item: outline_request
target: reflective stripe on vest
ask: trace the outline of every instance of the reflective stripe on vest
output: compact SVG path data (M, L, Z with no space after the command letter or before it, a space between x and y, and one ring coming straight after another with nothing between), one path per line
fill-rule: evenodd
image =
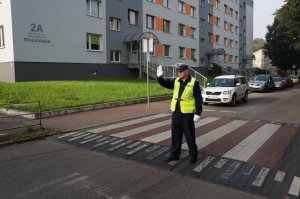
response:
M182 113L194 113L195 109L195 101L193 93L193 89L195 82L195 78L191 77L191 81L187 83L187 84L182 94L180 99L178 99L177 99L179 94L180 84L179 79L181 78L176 78L174 82L173 99L172 97L171 107L170 107L173 113L174 112L176 108L176 104L178 100L180 100L180 109Z

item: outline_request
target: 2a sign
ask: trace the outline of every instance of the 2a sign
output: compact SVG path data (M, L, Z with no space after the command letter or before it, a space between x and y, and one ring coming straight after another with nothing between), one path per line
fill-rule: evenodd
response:
M34 32L42 32L43 34L43 30L41 25L39 24L32 23L31 26L31 31Z

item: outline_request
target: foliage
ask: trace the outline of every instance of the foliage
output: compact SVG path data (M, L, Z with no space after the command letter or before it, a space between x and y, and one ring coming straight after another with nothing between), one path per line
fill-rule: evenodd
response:
M254 52L264 47L265 43L266 43L264 39L260 38L256 38L255 40L254 38L253 45L253 52Z
M293 40L288 34L287 32L287 28L281 24L281 22L275 18L275 19L272 25L267 27L268 31L266 35L265 53L265 55L269 57L272 61L272 65L276 66L282 70L286 71L288 69L292 67L292 65L299 63L299 59L300 55L293 46L294 41Z
M278 11L276 15L276 18L287 28L287 32L290 37L294 40L293 46L300 52L300 0L286 0L286 4L280 9Z
M213 75L216 76L221 75L222 71L222 70L221 66L216 63L212 63L213 65Z
M142 80L100 80L98 81L51 81L31 82L7 83L0 82L0 103L11 103L31 101L41 101L41 105L42 111L52 110L66 108L105 103L121 101L133 99L146 98L147 94L146 85L146 81ZM150 96L160 96L169 95L173 92L162 87L155 81L150 81ZM25 110L36 111L37 109L36 105L27 107L25 107Z

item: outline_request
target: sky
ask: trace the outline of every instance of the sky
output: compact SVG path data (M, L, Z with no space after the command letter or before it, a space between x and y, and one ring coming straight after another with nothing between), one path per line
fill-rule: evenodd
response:
M254 36L253 34L254 39L257 38L261 38L265 39L265 35L267 32L267 25L271 25L272 24L274 19L274 15L273 15L276 10L281 8L281 6L285 3L284 0L254 0L254 12L253 10L254 16Z

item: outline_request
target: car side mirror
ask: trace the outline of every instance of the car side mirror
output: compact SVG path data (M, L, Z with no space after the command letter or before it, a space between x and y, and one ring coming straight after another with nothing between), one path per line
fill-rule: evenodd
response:
M241 86L241 83L237 83L236 86Z
M207 83L207 86L211 85L209 84L211 83Z

